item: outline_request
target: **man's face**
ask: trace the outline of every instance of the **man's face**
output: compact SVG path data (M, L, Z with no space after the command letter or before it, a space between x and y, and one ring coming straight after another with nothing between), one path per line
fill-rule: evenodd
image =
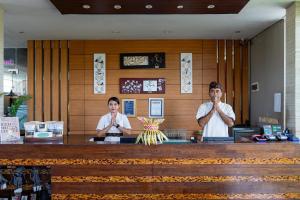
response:
M222 90L218 88L212 88L211 90L210 88L209 94L212 101L220 101L220 100L222 96Z

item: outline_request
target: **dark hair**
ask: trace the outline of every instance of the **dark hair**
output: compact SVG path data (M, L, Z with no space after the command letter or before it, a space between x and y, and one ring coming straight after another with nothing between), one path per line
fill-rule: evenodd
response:
M212 89L218 89L216 88L223 90L223 88L221 84L215 81L212 81L209 85L209 91Z
M116 97L110 97L108 100L107 104L109 104L110 101L114 101L118 103L119 105L120 103L120 102L118 98Z

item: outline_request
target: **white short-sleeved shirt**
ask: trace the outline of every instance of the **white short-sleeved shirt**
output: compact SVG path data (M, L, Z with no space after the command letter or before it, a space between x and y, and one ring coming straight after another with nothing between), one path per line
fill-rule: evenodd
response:
M228 137L228 127L226 123L224 122L218 112L215 112L205 126L203 132L203 137ZM205 116L210 112L213 107L213 102L208 102L201 104L196 115L196 119L198 120L200 118ZM221 102L219 104L220 109L229 117L235 120L235 114L233 111L232 107L228 104Z
M127 129L131 129L131 126L129 121L126 115L122 114L118 112L116 118L116 123L123 127ZM102 130L106 128L111 122L111 113L109 113L101 117L98 123L96 130ZM108 131L108 133L121 133L121 131L117 128L114 126L112 126Z

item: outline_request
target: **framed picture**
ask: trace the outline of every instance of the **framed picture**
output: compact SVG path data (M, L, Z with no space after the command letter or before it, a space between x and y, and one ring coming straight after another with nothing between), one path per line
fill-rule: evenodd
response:
M136 115L136 100L134 99L122 99L122 113L126 115L128 117L135 117Z
M105 94L106 92L106 55L103 53L96 53L98 54L94 54L94 94Z
M193 82L192 77L193 79L192 70L192 53L181 53L181 93L183 94L188 93L192 93L193 86Z
M164 99L162 98L149 98L149 118L163 118L164 116Z
M165 68L165 53L121 53L120 56L120 68L123 69L133 69L142 68L140 69L147 68Z
M164 94L165 92L165 79L163 78L120 78L119 84L120 88L120 93L123 94Z

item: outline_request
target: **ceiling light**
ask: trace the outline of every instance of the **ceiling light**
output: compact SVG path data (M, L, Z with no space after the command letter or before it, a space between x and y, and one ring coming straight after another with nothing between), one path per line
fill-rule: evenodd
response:
M121 32L119 31L112 31L113 34L119 34Z
M20 31L19 34L24 34L24 31Z
M242 32L238 30L239 31L235 31L236 34L238 34Z
M83 6L82 4L82 8L86 9L90 9L92 7L88 4L84 4Z
M150 4L148 4L144 7L147 9L152 9L154 7Z
M117 9L118 10L122 8L121 5L120 5L116 4L118 5L114 5L114 9Z
M177 9L183 9L185 7L183 5L179 5L178 4Z
M212 9L216 7L215 6L214 4L211 4L207 6L208 9Z

